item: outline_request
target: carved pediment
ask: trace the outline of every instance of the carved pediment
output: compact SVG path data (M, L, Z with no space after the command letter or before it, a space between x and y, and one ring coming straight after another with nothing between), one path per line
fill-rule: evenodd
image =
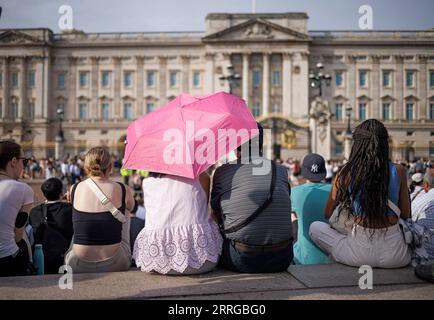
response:
M202 39L205 42L235 41L240 42L269 41L307 41L311 38L307 35L262 19L256 18L218 32L207 36Z
M16 44L20 45L25 44L43 44L43 41L22 32L14 30L9 30L0 34L0 43L5 44L9 44L13 45Z

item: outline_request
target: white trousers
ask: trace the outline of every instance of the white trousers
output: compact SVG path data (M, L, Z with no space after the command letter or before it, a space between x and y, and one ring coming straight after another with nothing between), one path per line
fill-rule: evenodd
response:
M408 246L405 242L398 224L382 229L370 229L355 225L350 235L344 235L331 228L329 224L317 221L310 225L309 232L312 240L321 248L331 255L331 257L337 262L352 266L359 267L363 265L368 265L372 267L387 268L398 268L403 267L409 264L411 260L411 252Z

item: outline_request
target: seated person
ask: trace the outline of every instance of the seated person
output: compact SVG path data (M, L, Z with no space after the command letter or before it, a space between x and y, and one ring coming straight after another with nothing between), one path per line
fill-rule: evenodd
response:
M34 191L25 183L17 181L22 174L23 168L27 165L27 160L24 156L21 146L14 142L8 141L0 141L0 277L5 276L14 276L27 275L33 273L30 264L31 258L29 254L29 249L25 240L25 229L28 219L28 213L33 205L34 197Z
M424 246L429 256L430 260L434 261L434 169L428 169L423 177L423 192L421 196L418 196L414 202L412 202L412 220L418 224L424 226L431 231L432 237L431 242L427 241Z
M328 222L324 217L324 212L328 197L331 190L331 184L327 183L321 183L326 177L327 172L324 158L317 154L309 154L304 157L301 168L303 177L307 180L305 184L293 187L291 191L291 199L293 215L297 216L297 240L294 246L294 262L298 264L327 264L329 260L327 254L315 245L309 235L309 229L311 222L318 221Z
M90 181L85 180L72 186L71 195L74 234L72 247L66 255L65 264L69 265L76 273L127 271L131 265L130 232L130 213L134 208L134 200L132 190L124 184L112 181L109 176L112 168L111 159L109 151L101 147L96 147L89 150L86 155L84 165ZM117 211L114 215L105 204L104 206L95 192L93 182L109 201Z
M150 173L150 176L143 181L144 204L146 209L146 221L145 226L136 239L134 247L133 258L137 266L144 272L153 272L172 275L186 275L206 273L214 269L220 257L222 245L222 239L217 225L212 219L208 205L210 179L207 173L203 172L200 176L194 179L159 173Z
M280 272L287 269L293 259L293 232L290 214L291 210L290 189L288 182L288 172L284 166L276 164L262 156L263 128L258 123L259 135L248 142L236 152L237 159L217 168L214 174L211 198L211 205L215 219L222 225L224 239L221 263L223 267L236 272L253 273L263 273ZM245 154L241 154L242 149L249 149ZM272 201L267 201L268 197Z
M347 209L339 211L341 216L346 211L351 214L351 218L342 216L343 219L353 219L352 232L344 234L332 229L328 223L318 221L311 223L309 232L311 239L337 262L356 267L367 265L382 268L398 268L407 266L411 260L411 251L404 239L399 224L399 218L410 219L411 212L406 170L400 165L392 163L389 158L389 135L385 126L379 121L375 119L367 119L354 129L352 149L348 161L339 172L334 182L325 210L325 218L330 219L336 207Z
M64 256L70 245L73 235L72 212L72 205L63 201L63 185L60 179L56 178L50 178L41 185L41 189L46 199L45 203L39 205L33 208L30 213L30 223L33 228L34 240L35 244L42 244L44 253L45 263L45 273L58 273L59 267L63 265L64 261ZM46 228L42 222L46 221L48 226L55 230L56 235L51 234L47 239ZM47 212L44 214L44 209Z
M423 183L423 174L421 173L416 173L412 175L411 180L410 189L409 187L410 195L410 201L412 202L419 196L423 195L424 191L424 189L422 185Z

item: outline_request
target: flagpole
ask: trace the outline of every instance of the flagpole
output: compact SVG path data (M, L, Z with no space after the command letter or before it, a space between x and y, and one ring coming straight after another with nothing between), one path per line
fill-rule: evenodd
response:
M255 14L256 12L256 0L252 0L252 13Z

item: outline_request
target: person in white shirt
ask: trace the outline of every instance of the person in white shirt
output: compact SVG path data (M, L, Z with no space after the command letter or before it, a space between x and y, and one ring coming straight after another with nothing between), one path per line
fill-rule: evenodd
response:
M434 236L434 169L428 169L424 175L423 184L423 188L422 195L417 197L412 204L412 218L416 223L425 227L430 230ZM424 247L429 256L429 260L434 261L434 237L432 237L431 241L424 244Z
M410 200L414 202L415 198L421 195L423 195L424 191L422 186L423 180L423 174L419 173L414 173L411 178L410 193Z
M28 220L28 216L34 200L34 191L26 184L18 181L23 169L28 161L24 156L21 146L14 142L8 141L0 141L0 276L16 276L29 274L30 256L25 238L25 227Z
M434 172L431 170L427 170L424 176L422 187L424 188L421 194L414 199L411 204L412 217L413 221L417 222L420 219L425 216L425 212L428 207L430 203L434 201Z

